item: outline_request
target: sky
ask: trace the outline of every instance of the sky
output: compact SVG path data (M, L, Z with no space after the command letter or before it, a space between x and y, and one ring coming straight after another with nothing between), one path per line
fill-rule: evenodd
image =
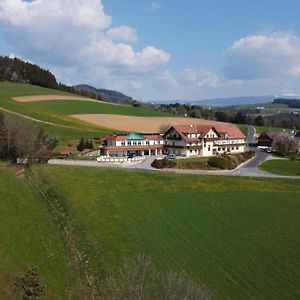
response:
M300 95L300 23L299 18L300 0L184 0L53 0L0 0L0 55L7 55L19 57L37 64L52 71L59 81L70 85L87 84L100 88L114 89L143 101L155 101L180 99L189 100L245 96L274 95Z

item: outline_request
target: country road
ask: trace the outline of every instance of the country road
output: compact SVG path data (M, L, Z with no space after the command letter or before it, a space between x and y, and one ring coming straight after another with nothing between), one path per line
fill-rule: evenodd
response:
M161 172L168 173L185 174L204 175L227 176L250 177L278 178L289 179L300 179L300 176L284 176L273 174L258 169L259 164L266 160L273 159L278 159L278 158L260 150L257 150L256 156L245 163L241 165L235 170L220 170L216 171L202 170L195 170L173 169L165 169L159 170L152 167L151 168L151 164L156 157L147 157L143 162L136 164L132 165L128 164L117 164L99 163L95 161L79 161L75 160L53 159L49 160L49 164L53 165L76 166L91 167L104 168L123 169L139 171L146 172Z
M250 125L247 126L248 130L246 140L247 143L250 144L255 142L254 138L256 133L256 128L254 126Z

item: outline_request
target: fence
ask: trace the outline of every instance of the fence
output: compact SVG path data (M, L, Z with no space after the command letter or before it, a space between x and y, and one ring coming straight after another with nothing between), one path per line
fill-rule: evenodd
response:
M122 157L113 157L105 156L101 156L97 158L97 162L102 163L126 163L137 162L145 160L145 157L140 156L132 158Z

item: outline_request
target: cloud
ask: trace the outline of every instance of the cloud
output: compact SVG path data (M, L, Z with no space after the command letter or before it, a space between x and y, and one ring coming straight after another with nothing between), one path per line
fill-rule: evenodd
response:
M127 43L133 42L137 42L138 40L137 34L136 30L128 26L123 26L125 25L109 29L107 32L108 37L110 37L113 41L122 42L129 42Z
M251 80L255 79L278 78L285 78L300 77L300 37L290 32L275 32L267 35L254 35L245 37L233 43L233 45L226 51L225 56L228 62L228 63L224 71L225 76L231 79Z
M144 86L142 82L136 81L131 81L130 84L131 88L135 90L139 90L143 88L143 86Z
M161 8L161 4L160 4L156 2L151 2L147 8L149 10L155 12L159 10Z
M14 52L38 63L45 62L56 69L76 67L78 71L88 74L93 70L106 68L106 73L114 72L115 76L133 73L147 73L169 62L170 54L161 49L148 45L137 52L130 43L137 41L138 37L135 30L128 26L112 27L112 18L105 13L101 0L36 0L29 2L22 0L0 0L0 23L4 24L6 29L6 39L13 48Z

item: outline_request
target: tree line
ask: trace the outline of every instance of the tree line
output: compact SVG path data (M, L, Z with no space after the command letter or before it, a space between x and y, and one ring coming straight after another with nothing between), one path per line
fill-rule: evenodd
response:
M14 117L8 117L1 113L0 114L0 159L4 159L16 161L18 157L19 158L25 159L30 162L35 161L42 162L46 162L50 157L53 149L57 146L58 140L44 133L43 130L34 128L26 125L18 119Z
M169 104L161 104L157 106L151 106L155 109L160 111L188 117L205 119L231 123L252 125L257 126L280 127L300 130L300 115L285 114L281 114L273 115L270 117L264 117L261 115L257 115L247 114L240 111L220 110L216 108L206 108L201 106L185 104L175 103Z

